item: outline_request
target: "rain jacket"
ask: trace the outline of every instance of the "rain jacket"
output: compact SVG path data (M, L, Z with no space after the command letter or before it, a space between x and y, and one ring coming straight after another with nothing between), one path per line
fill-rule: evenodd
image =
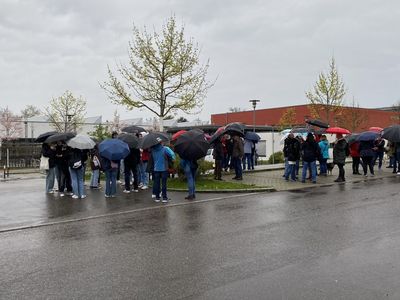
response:
M350 153L351 157L356 157L354 158L360 157L360 153L359 148L360 144L359 142L355 142L350 145Z
M168 164L167 155L171 160L175 160L175 153L168 147L159 144L153 147L152 148L151 153L153 161L153 167L155 172L163 172L168 170Z
M233 139L233 144L232 157L235 158L242 158L244 155L244 147L242 139L238 136L234 136Z
M347 151L349 151L347 141L343 138L341 139L340 139L334 144L333 153L333 163L338 164L345 164L345 162L347 155Z
M252 153L253 143L253 142L247 139L245 139L244 142L244 153L246 154L250 154Z
M300 142L295 138L291 138L289 137L285 139L284 154L285 157L287 157L288 161L296 161L300 159Z
M329 159L329 142L326 140L321 140L318 144L319 146L322 158L327 159Z
M308 162L312 162L318 159L320 152L319 146L318 145L315 141L314 138L307 138L307 140L301 145L303 161Z
M373 157L375 154L374 150L373 152L374 142L372 141L361 141L360 144L359 149L361 158L362 157Z

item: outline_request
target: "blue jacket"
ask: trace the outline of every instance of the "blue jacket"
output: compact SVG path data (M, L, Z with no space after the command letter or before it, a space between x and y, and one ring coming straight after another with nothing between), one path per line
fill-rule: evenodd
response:
M151 153L153 160L154 167L154 171L159 172L163 172L168 170L168 165L167 156L173 160L175 160L175 155L174 153L169 147L163 146L161 144L155 145L157 146L152 147Z
M329 145L328 141L324 140L323 140L318 143L318 144L321 150L322 158L327 159L329 158Z

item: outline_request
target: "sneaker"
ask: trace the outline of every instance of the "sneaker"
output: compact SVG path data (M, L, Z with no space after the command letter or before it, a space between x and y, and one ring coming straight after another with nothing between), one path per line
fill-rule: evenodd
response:
M366 174L364 174L364 177L368 177L368 175Z
M60 193L59 195L60 197L64 197L66 195L64 193Z
M87 195L81 195L81 197L79 198L83 199L87 197Z
M54 194L54 192L55 191L51 190L46 193L50 194Z
M138 189L134 189L133 192L138 193L140 191Z
M192 200L195 198L191 195L189 195L185 197L185 200Z
M397 175L400 175L400 172L397 172Z
M117 196L115 195L110 195L111 198L115 198Z
M153 199L157 198L156 195L152 194L151 198L152 196L152 200Z
M123 190L123 193L127 193L127 194L131 192L130 190Z
M105 198L108 198L112 196L109 195L105 194Z
M144 185L140 188L143 190L149 189L148 188L148 186Z
M167 198L163 198L162 201L162 203L168 203L169 199Z
M143 183L139 183L138 186L139 188L143 186Z
M73 192L67 192L66 195L71 196L73 195Z
M372 174L369 176L373 177L376 175Z
M159 201L160 203L160 198L154 198L154 201L158 203Z
M80 197L76 195L72 195L73 200L74 199L78 199Z

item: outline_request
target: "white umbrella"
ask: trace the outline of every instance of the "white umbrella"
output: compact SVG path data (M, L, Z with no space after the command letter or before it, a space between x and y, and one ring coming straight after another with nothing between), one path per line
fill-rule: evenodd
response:
M83 150L88 149L93 149L96 144L89 136L85 135L78 134L73 138L67 141L67 144L69 147Z

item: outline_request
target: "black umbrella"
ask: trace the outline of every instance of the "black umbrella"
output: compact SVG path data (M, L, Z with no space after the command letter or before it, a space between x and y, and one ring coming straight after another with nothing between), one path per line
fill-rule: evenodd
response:
M246 127L246 125L239 123L231 123L225 126L225 130L226 132L234 135L234 134L238 134L242 136L244 136L244 131Z
M189 160L196 160L206 156L208 150L210 146L209 142L207 141L203 132L199 130L191 130L183 134L178 137L174 147L175 152L178 153L181 158Z
M382 137L392 142L400 142L400 125L392 125L392 126L384 128L382 132Z
M130 148L138 148L139 142L139 140L135 135L127 133L122 133L118 135L117 138L127 143Z
M316 119L310 119L305 121L307 122L305 123L309 123L308 124L322 128L329 128L329 124L326 123L320 120Z
M214 143L217 139L219 139L222 135L226 133L225 127L220 127L220 129L219 127L215 133L214 133L209 141L210 144Z
M42 143L49 137L58 133L57 131L49 131L51 132L47 132L40 135L35 139L35 142Z
M50 143L54 143L60 141L66 141L76 136L74 135L76 134L68 132L66 133L58 133L50 136L43 142L50 144Z
M167 142L169 141L169 137L165 134L160 132L152 132L142 137L144 138L139 139L139 148L143 149L147 149L158 144L162 142Z
M147 132L144 128L139 126L131 125L131 126L124 127L121 131L123 132L130 133L134 133Z
M257 143L261 138L258 134L254 132L248 131L245 135L245 139L252 141Z

